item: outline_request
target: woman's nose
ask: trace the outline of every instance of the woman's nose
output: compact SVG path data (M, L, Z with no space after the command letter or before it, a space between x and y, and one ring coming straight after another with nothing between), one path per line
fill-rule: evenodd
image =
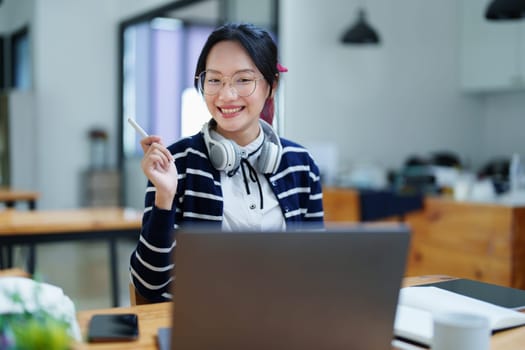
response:
M223 83L219 91L219 98L224 99L222 100L235 99L237 98L237 91L233 88L229 82L224 82L226 83Z

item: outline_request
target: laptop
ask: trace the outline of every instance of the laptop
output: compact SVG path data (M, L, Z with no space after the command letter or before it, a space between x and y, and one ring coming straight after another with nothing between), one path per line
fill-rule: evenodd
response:
M176 257L176 281L173 292L174 306L171 332L164 330L164 340L159 339L159 343L166 343L166 337L170 337L171 350L233 349L299 349L303 350L316 349L391 349L393 326L398 296L405 268L410 235L407 226L395 224L391 226L356 226L332 228L322 232L250 232L198 231L178 233Z

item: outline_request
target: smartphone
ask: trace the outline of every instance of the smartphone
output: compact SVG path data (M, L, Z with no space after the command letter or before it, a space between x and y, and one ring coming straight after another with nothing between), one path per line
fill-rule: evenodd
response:
M97 314L93 315L89 323L88 330L88 342L98 342L125 341L136 340L139 334L138 319L136 314L129 313L127 314Z

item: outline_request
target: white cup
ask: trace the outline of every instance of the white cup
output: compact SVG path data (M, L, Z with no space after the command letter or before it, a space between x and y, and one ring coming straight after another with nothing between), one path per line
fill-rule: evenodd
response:
M452 312L436 313L433 318L433 337L431 349L434 350L489 350L490 346L491 330L488 319L480 315L466 313Z

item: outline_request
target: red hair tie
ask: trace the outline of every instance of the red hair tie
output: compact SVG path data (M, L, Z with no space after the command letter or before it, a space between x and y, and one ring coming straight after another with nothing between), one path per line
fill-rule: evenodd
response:
M263 109L260 114L260 118L272 125L274 117L274 112L275 106L274 99L273 97L269 97L265 102ZM280 64L281 63L277 63L276 67L279 73L280 72L281 73L288 72L288 69Z
M287 72L288 72L288 68L287 68L283 66L279 63L277 63L277 68L278 72L282 73Z

